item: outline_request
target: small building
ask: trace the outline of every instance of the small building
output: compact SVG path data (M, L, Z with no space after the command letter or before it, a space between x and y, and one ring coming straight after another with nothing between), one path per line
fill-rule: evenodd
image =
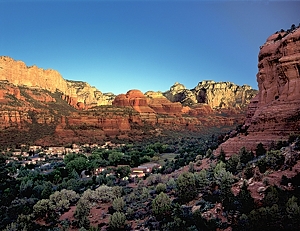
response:
M107 169L103 167L99 167L94 170L94 175L98 175Z
M130 178L137 178L135 177L141 178L145 176L145 173L141 172L133 172L130 174Z
M48 147L48 153L51 154L61 154L65 153L65 147Z
M150 173L154 170L152 169L161 168L161 166L159 164L155 163L148 163L144 164L140 166L137 167L140 168L145 169L145 172Z
M29 146L29 151L34 151L34 152L38 150L41 150L43 148L40 146Z

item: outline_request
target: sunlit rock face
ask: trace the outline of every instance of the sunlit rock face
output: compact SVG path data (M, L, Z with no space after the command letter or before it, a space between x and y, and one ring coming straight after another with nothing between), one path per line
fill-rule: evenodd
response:
M71 142L88 143L111 138L115 138L137 140L154 135L160 135L163 130L168 130L184 132L189 131L206 133L208 129L214 127L219 129L232 128L241 123L244 112L240 107L231 107L227 98L232 94L228 94L222 98L218 97L225 88L232 85L225 83L218 84L211 81L200 82L194 89L188 90L181 84L177 83L171 87L169 94L173 97L173 101L169 100L162 92L149 91L144 94L139 90L131 90L126 93L116 96L112 93L103 93L85 82L66 80L57 72L53 70L44 70L35 66L27 67L24 62L18 61L2 56L0 60L0 127L1 131L0 142L6 145L14 143L38 143L43 145L73 143ZM215 95L206 94L210 88L214 89ZM219 105L214 108L210 105Z
M233 83L229 82L216 82L209 80L211 81L203 81L199 82L197 86L193 89L186 89L185 86L179 83L176 83L170 88L171 89L163 94L171 101L174 102L180 102L184 105L192 105L200 103L203 104L208 104L212 108L216 109L225 108L244 108L257 93L258 92L247 85L239 86Z
M176 114L181 113L182 108L183 108L181 104L179 103L173 103L171 102L165 97L160 93L151 91L145 93L145 96L141 91L137 90L130 90L125 94L121 94L116 97L113 102L113 105L116 106L127 107L131 107L140 113L169 114Z
M300 132L300 52L300 28L296 28L287 32L282 32L271 35L260 49L258 57L258 70L257 79L259 91L258 95L253 99L249 105L245 125L249 134L246 136L241 135L229 140L221 146L227 153L237 152L240 147L244 146L250 149L254 150L257 144L261 142L267 145L282 139L286 139L289 134Z
M134 89L129 91L125 94L121 94L117 96L116 97L112 103L113 106L124 107L133 107L137 112L144 113L155 113L148 105L147 101L147 97L139 90Z
M53 70L45 70L36 66L27 67L24 62L20 61L16 61L9 57L5 56L0 56L0 80L6 80L11 83L18 86L39 87L46 89L52 92L56 91L56 89L60 89L63 93L67 91L67 83L57 71Z
M17 61L9 57L5 56L0 56L0 81L6 81L17 86L29 87L44 89L53 92L59 91L63 94L63 98L71 104L74 107L79 109L88 108L92 106L107 105L111 105L115 97L112 93L108 93L104 94L102 92L91 86L88 83L80 81L73 81L65 80L57 71L49 69L50 70L45 70L34 65L29 67L22 61Z

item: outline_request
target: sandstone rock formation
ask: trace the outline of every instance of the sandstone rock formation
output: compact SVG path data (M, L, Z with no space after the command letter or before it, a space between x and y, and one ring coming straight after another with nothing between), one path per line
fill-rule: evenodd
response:
M160 93L150 92L148 92L144 95L141 91L137 90L130 90L126 94L121 94L116 97L112 104L115 106L127 107L131 107L135 110L140 113L144 113L163 114L176 114L181 113L182 107L183 106L179 103L173 103L171 102L165 97Z
M36 66L27 67L25 63L21 61L16 61L9 57L5 56L0 56L0 81L7 81L17 86L31 87L36 88L44 89L49 91L53 93L57 91L61 92L66 100L71 103L71 105L77 108L85 108L93 106L106 105L110 105L115 97L112 93L104 94L100 91L93 87L92 87L87 83L79 81L73 81L65 80L57 71L53 70L45 70Z
M240 134L236 137L230 139L221 146L224 151L229 154L239 151L237 150L244 146L249 150L254 150L257 144L261 142L267 146L273 142L287 138L287 136L293 133L300 133L300 43L300 28L296 28L287 32L282 32L271 35L263 46L261 46L258 58L258 66L259 70L257 75L257 79L259 90L257 97L253 98L249 106L245 125L248 134L247 136Z
M90 107L93 106L107 105L111 105L115 97L116 96L112 93L103 93L96 88L92 86L85 82L79 81L75 81L67 80L68 88L70 93L69 94L70 96L74 96L76 97L78 102L81 102Z
M198 83L198 84L195 88L190 90L185 88L185 86L177 82L171 87L169 91L165 92L164 94L170 101L175 102L180 102L185 105L193 105L199 103L203 103L207 104L212 108L216 109L221 108L232 108L230 107L239 108L244 108L257 93L258 92L247 85L239 86L229 82L202 81Z
M27 143L37 143L43 145L50 145L63 144L76 142L83 143L98 142L109 138L141 139L155 135L163 130L207 132L210 127L219 129L232 128L241 122L243 111L239 107L229 108L229 99L222 99L227 106L217 110L212 109L213 103L220 105L217 101L206 101L206 95L203 90L208 83L203 81L194 89L188 90L181 84L175 84L168 93L148 91L144 94L138 90L131 90L126 93L116 96L111 93L104 94L87 83L79 81L64 80L58 72L51 70L44 70L35 66L27 67L23 62L2 56L0 62L0 144ZM247 101L247 93L239 93L242 102ZM171 102L165 95L172 98ZM229 97L233 95L228 93Z
M137 90L130 90L125 94L121 94L117 96L116 97L112 104L113 106L130 107L131 107L140 113L155 113L155 111L149 107L147 102L147 98L141 91Z
M45 70L36 66L27 67L24 62L20 61L16 61L9 57L4 56L0 56L0 80L6 80L11 83L17 86L40 87L40 88L49 90L51 92L55 92L58 88L62 92L66 94L68 93L68 87L67 83L57 71L53 70Z

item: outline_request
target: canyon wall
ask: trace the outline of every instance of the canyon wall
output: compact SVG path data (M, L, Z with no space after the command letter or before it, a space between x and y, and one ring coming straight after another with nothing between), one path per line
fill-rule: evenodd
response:
M245 108L253 97L257 94L257 90L252 89L251 87L247 85L239 86L233 83L229 82L215 82L211 80L199 82L197 86L193 89L187 89L184 85L177 82L172 86L169 91L165 92L164 94L170 101L175 102L180 102L185 105L192 105L200 103L204 104L208 104L211 108L215 109L226 108Z
M284 31L276 33L270 36L265 43L260 47L260 51L258 57L258 69L257 80L259 89L259 93L249 104L246 121L244 126L247 130L246 134L240 134L221 145L222 149L228 154L237 152L239 148L244 146L249 150L254 150L259 141L268 146L273 142L286 139L291 134L296 133L300 133L300 46L300 28L295 28L292 30Z
M8 57L2 56L0 62L0 144L33 143L44 145L55 144L95 142L112 138L137 140L161 134L165 130L184 132L191 131L205 134L210 129L214 130L231 129L243 122L243 106L254 91L246 87L239 87L230 83L218 83L202 81L191 91L186 90L184 86L179 84L172 86L168 94L160 92L149 91L144 94L139 90L131 90L126 93L116 96L112 93L103 93L85 82L66 80L55 70L44 70L35 66L27 67L24 62L14 60ZM178 99L183 89L185 98ZM171 100L166 97L172 95Z
M115 96L111 93L103 93L94 87L90 86L88 83L80 81L73 81L65 80L57 71L49 69L50 70L45 70L34 65L35 66L28 67L24 62L20 61L16 61L10 57L4 56L0 56L0 81L6 81L15 85L18 86L38 88L47 90L53 93L57 91L62 92L64 99L68 101L73 107L80 109L86 108L94 106L105 105L111 105L112 102Z

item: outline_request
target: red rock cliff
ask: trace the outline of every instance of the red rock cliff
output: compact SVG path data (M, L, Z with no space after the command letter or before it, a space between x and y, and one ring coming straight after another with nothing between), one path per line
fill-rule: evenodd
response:
M115 96L111 93L105 94L85 82L79 81L73 81L65 80L57 71L49 69L50 70L45 70L36 66L27 67L24 62L20 61L16 61L10 57L4 56L0 56L0 81L7 81L17 86L22 86L38 88L44 89L49 91L53 93L57 91L63 93L64 97L67 101L71 103L70 105L76 108L80 109L89 107L93 106L106 105L111 105L112 102Z
M274 141L285 139L290 133L300 133L300 42L300 27L291 31L276 33L269 37L264 45L261 46L258 58L258 70L257 79L259 90L257 97L253 98L249 106L245 125L249 127L247 131L250 134L246 136L240 134L239 136L229 140L222 145L223 150L227 153L236 153L240 148L244 146L248 149L254 150L257 144L261 142L267 145Z

